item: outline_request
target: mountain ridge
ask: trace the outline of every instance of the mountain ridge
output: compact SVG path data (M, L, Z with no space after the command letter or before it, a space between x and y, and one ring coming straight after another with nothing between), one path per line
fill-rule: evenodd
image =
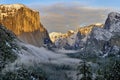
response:
M50 38L53 43L58 39L61 38L67 38L79 32L80 32L81 35L85 35L85 36L89 34L90 34L90 33L94 27L98 27L102 28L103 26L103 24L101 23L95 23L97 24L92 24L87 26L81 27L74 31L72 30L67 31L69 32L63 33L59 32L55 32L49 33Z

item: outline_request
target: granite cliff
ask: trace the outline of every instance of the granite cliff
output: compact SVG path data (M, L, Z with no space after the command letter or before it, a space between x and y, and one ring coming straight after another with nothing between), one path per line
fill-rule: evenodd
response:
M46 38L50 39L49 38L49 36L46 29L43 26L40 21L40 19L39 12L34 10L32 10L24 5L20 4L13 4L9 5L8 4L4 5L0 5L0 24L1 24L5 26L10 30L14 32L20 39L27 43L32 44L36 46L40 46L39 47L43 45L45 37Z

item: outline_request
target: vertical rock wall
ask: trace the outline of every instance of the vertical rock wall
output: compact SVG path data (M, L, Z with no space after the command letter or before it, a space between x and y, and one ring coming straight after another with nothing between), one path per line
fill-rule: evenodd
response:
M0 5L0 24L4 25L5 26L10 30L14 32L20 39L27 43L29 43L39 47L43 45L44 41L44 38L49 38L47 31L40 22L40 19L39 12L38 12L34 10L32 10L21 4L12 4L10 5Z

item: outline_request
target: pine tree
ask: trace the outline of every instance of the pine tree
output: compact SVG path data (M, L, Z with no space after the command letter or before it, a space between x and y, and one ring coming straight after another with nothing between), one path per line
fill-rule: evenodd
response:
M118 60L116 60L113 65L110 66L112 66L109 70L108 75L106 79L109 80L120 80L120 61Z
M78 71L77 76L80 77L78 76L83 75L82 78L76 80L92 80L92 74L90 70L90 65L89 65L84 61L81 63L80 64L77 69L78 69Z
M120 61L119 57L111 57L113 58L108 58L104 64L101 64L102 68L101 66L100 69L98 71L98 75L96 79L94 80L120 80Z

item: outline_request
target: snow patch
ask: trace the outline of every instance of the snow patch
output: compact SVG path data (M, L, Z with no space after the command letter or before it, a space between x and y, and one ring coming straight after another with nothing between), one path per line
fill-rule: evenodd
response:
M3 4L5 5L0 5L1 9L3 7L10 9L14 9L13 8L18 10L19 9L22 7L26 7L24 5L20 4Z

